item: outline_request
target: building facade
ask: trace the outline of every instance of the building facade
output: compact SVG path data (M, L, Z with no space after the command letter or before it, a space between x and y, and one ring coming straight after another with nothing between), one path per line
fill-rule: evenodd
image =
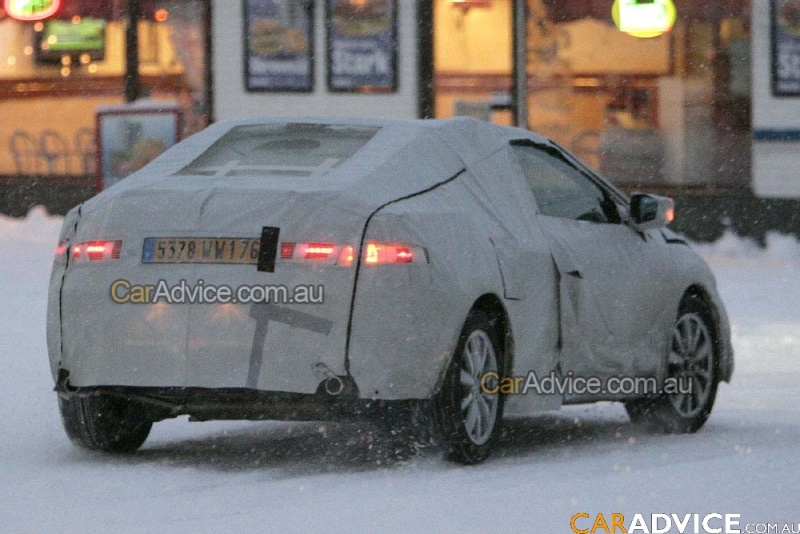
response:
M800 0L717 0L709 3L686 0L526 0L520 26L520 0L143 0L139 48L142 83L153 100L177 101L190 121L188 133L210 121L246 116L352 115L372 117L439 118L467 115L501 124L520 124L555 139L626 190L646 190L674 195L678 202L678 228L705 240L720 236L726 227L761 238L768 229L799 232L800 166ZM45 119L55 107L67 119L57 127L69 139L93 127L96 107L122 100L123 47L119 0L108 13L94 15L107 21L104 59L69 65L47 64L28 52L38 40L35 25L0 17L0 121L0 143L6 142L24 123L42 148L41 132L53 129ZM627 9L661 9L671 16L667 26L643 36L624 24L652 24L652 20L632 17ZM0 157L0 176L20 175L21 168L8 154ZM46 155L36 163L48 176L55 172ZM68 11L56 16L64 21L76 16Z

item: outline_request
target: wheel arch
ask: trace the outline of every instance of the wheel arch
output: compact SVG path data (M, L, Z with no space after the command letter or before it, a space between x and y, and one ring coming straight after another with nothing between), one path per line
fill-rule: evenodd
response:
M699 299L706 305L710 316L713 340L713 347L715 359L715 371L722 381L730 381L732 370L732 357L729 345L726 341L727 323L727 319L723 319L721 312L711 293L707 288L700 284L691 284L684 292L681 298L682 303L684 299L694 297Z
M487 314L496 330L495 332L501 341L502 361L502 376L509 376L513 368L514 352L514 340L509 315L499 296L493 293L486 293L479 297L472 305L470 312L477 310Z

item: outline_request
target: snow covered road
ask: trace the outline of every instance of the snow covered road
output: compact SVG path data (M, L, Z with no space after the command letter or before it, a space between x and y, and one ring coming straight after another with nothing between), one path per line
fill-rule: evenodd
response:
M800 523L800 262L800 246L791 238L771 236L767 252L730 236L714 246L699 247L715 271L732 320L737 363L732 385L722 385L711 420L698 434L682 436L654 435L633 429L620 405L600 404L508 423L494 454L484 466L464 467L444 462L436 452L426 450L411 458L395 455L383 431L361 424L307 424L231 422L189 423L186 418L157 424L141 452L130 457L111 457L82 451L70 445L61 428L46 357L44 315L50 262L61 221L36 210L25 221L0 220L0 425L0 532L207 532L240 531L325 532L499 530L554 534L570 533L569 519L575 514L722 513L741 514L741 522Z

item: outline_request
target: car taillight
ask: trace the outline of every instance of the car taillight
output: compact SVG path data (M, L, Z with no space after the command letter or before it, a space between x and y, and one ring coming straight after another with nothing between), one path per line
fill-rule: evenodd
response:
M356 256L356 250L354 246L319 242L299 243L291 242L281 242L279 248L281 261L327 264L348 267L352 266ZM391 264L421 264L428 263L427 251L423 248L403 243L381 243L369 240L366 245L362 256L364 264L368 265Z
M348 267L352 265L354 258L354 247L350 245L346 245L341 248L337 260L337 264Z
M281 260L285 261L332 264L348 267L352 265L353 259L353 247L350 245L340 245L328 243L316 242L305 243L283 242L280 245L280 254Z
M363 260L366 265L395 264L417 264L428 263L428 259L426 251L422 247L418 247L403 243L382 243L369 241L366 246Z
M75 244L71 248L70 255L72 262L83 261L93 261L116 260L120 258L122 246L122 241L118 240L109 240L107 241L93 241Z

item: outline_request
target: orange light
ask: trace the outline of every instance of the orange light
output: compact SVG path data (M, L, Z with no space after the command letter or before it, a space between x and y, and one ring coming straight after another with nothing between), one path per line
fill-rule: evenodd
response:
M427 256L424 249L401 243L381 243L370 241L367 245L364 255L364 263L368 265L387 264L400 264L427 263Z
M377 264L379 261L379 246L375 243L371 242L367 244L366 256L365 254L365 260L364 260L366 264Z
M154 17L157 22L164 22L168 19L169 15L169 13L167 9L162 8L157 10L156 10L154 14Z
M665 218L667 223L673 222L675 218L675 214L674 201L672 198L668 198L668 206L665 213Z
M350 245L345 245L347 246L342 247L337 260L337 264L342 266L349 267L352 265L354 258L354 247Z

